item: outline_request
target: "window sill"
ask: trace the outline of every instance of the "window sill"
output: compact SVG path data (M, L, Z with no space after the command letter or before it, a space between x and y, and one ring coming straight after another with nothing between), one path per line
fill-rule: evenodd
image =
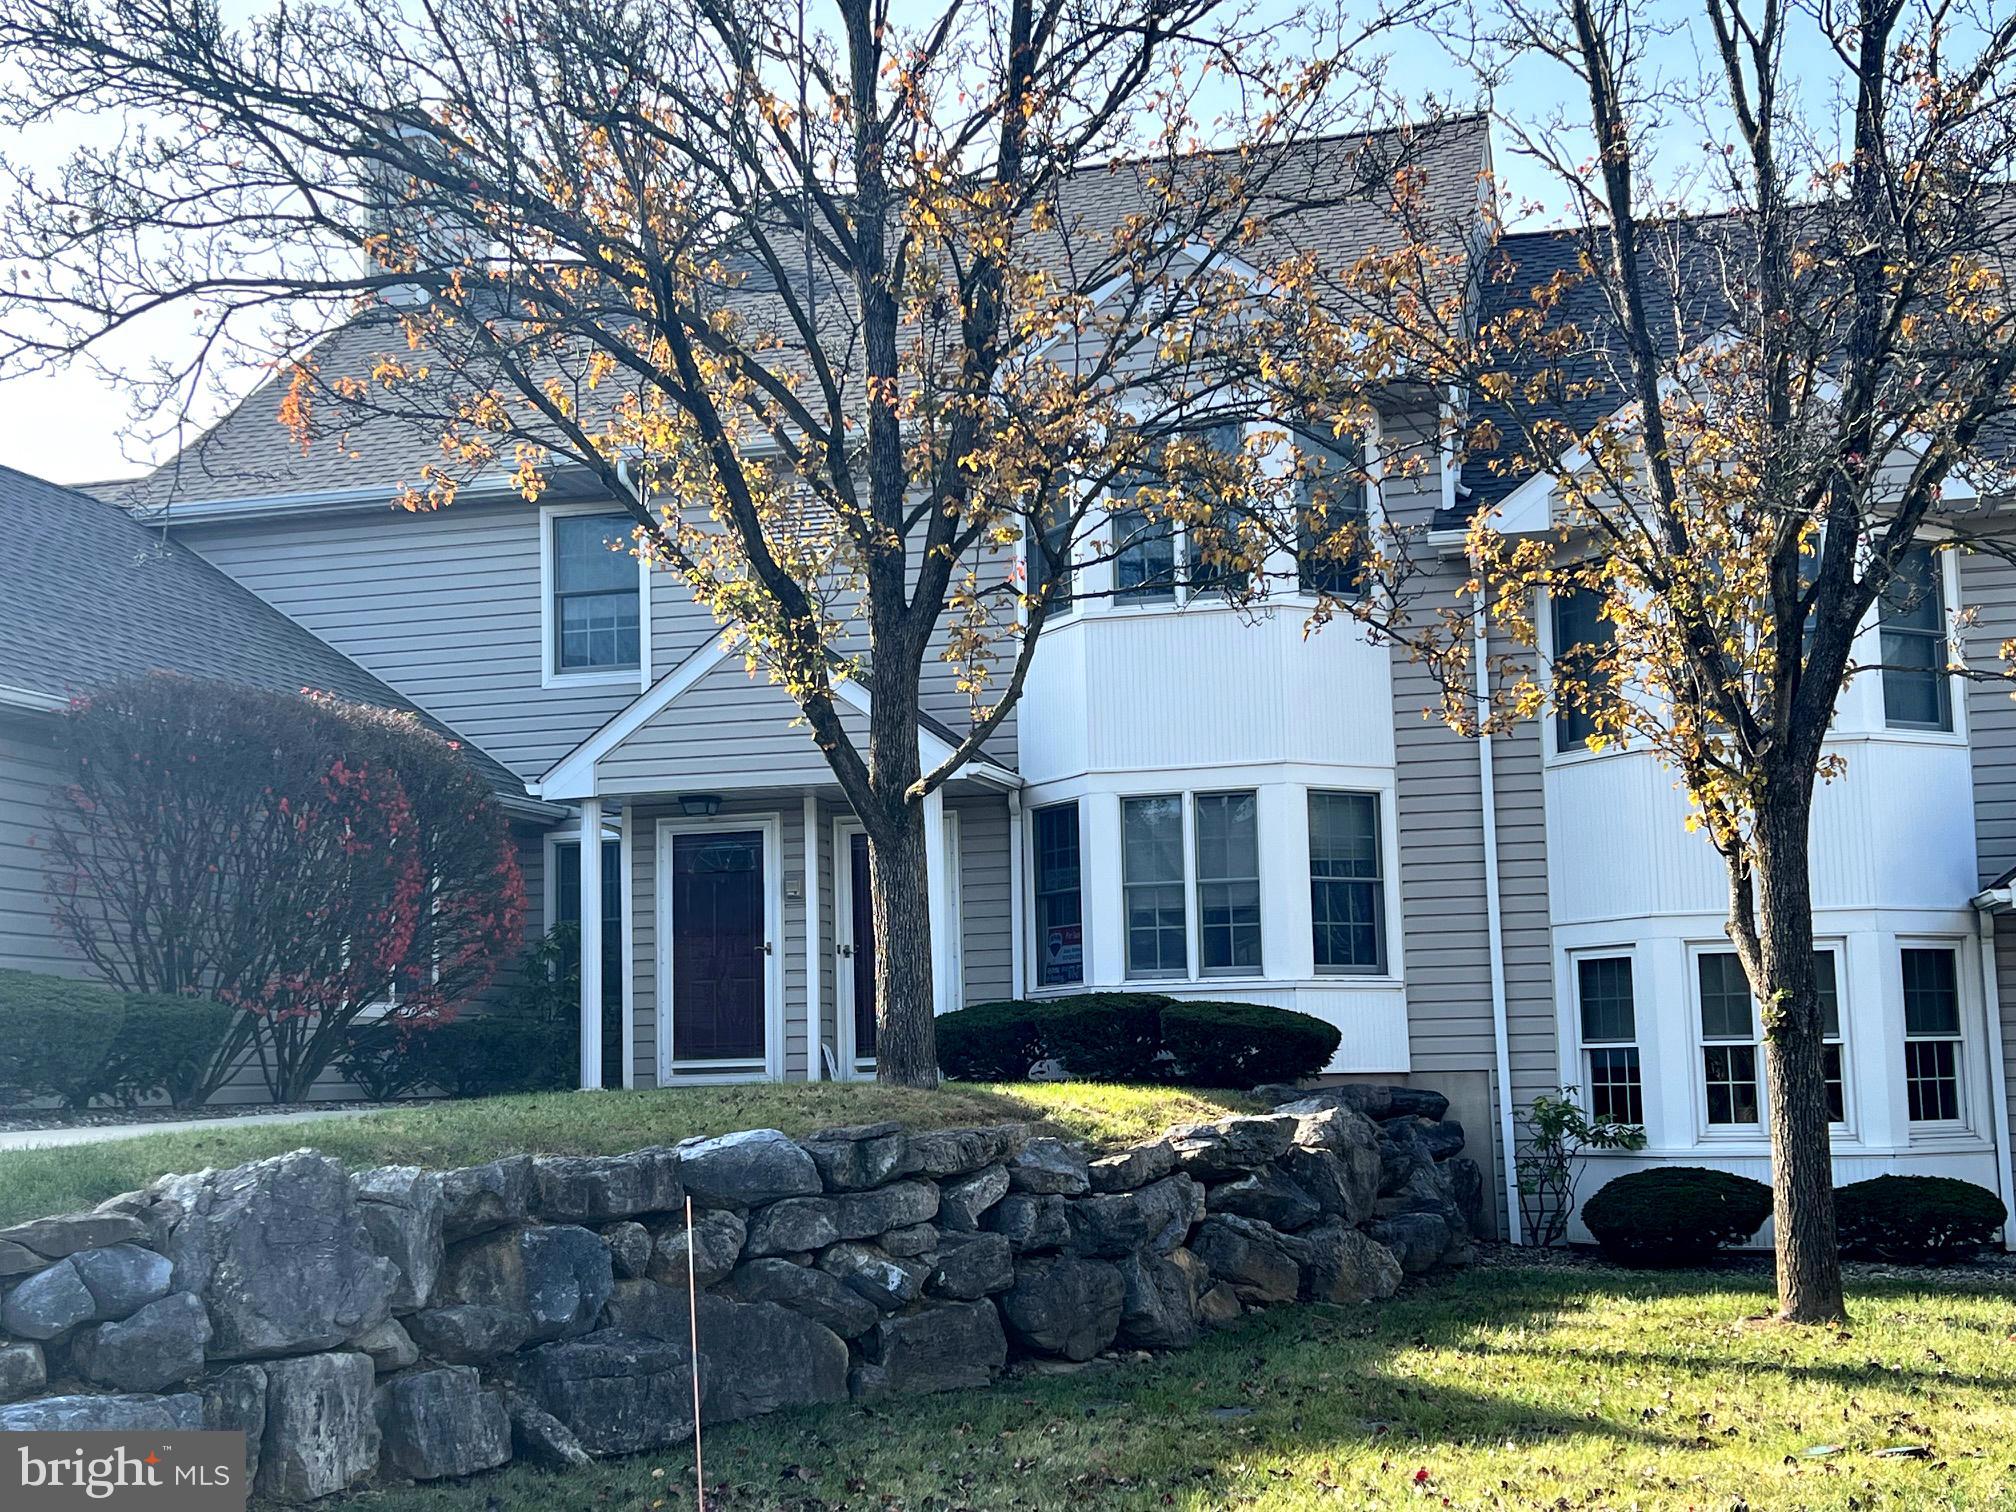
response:
M549 688L589 687L625 685L641 686L644 680L642 670L635 666L625 669L582 671L552 671L542 675L542 687Z
M1375 989L1388 992L1404 990L1404 978L1391 975L1372 976L1346 975L1272 978L1260 976L1192 977L1187 976L1127 977L1111 983L1087 982L1064 986L1030 987L1030 998L1045 998L1104 992L1177 988L1216 992L1222 989L1253 990L1325 990L1343 987Z

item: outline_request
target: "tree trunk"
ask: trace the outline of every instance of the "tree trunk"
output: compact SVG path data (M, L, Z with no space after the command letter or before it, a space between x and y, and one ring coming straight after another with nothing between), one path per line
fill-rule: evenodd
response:
M882 1084L930 1088L938 1085L927 854L922 804L897 797L870 832L870 875L876 951L877 1077Z
M1789 1322L1828 1323L1845 1319L1834 1204L1830 1132L1823 1063L1823 1027L1814 957L1810 883L1810 784L1800 800L1780 788L1759 805L1756 838L1756 955L1751 981L1764 1025L1767 1095L1771 1134L1779 1316Z

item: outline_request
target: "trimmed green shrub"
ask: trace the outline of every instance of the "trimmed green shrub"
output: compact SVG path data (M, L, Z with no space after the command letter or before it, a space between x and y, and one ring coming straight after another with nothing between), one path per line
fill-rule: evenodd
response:
M0 970L0 1087L12 1089L17 1097L56 1097L72 1110L87 1108L94 1097L108 1093L107 1064L124 1023L126 1003L119 993L108 987L78 979L14 970Z
M1073 1077L1089 1080L1138 1083L1168 1080L1169 1070L1164 1052L1161 1013L1172 1000L1161 994L1138 992L1084 993L1046 1003L1026 1005L1037 1010L1034 1022L1039 1031L1044 1055L1061 1060Z
M1753 1237L1772 1211L1771 1188L1754 1180L1720 1170L1692 1167L1666 1167L1627 1174L1608 1183L1583 1204L1583 1222L1607 1255L1623 1263L1644 1266L1677 1266L1703 1262L1724 1246L1739 1244Z
M1835 1193L1838 1237L1843 1252L1894 1261L1933 1264L1969 1259L1992 1242L2009 1215L2003 1201L1992 1191L1959 1179L1931 1176L1884 1175L1838 1188Z
M938 1017L935 1027L939 1061L944 1074L953 1079L979 1081L1019 1081L1027 1078L1033 1064L1047 1055L1041 1025L1050 1005L1022 1000L1007 1000L973 1005Z
M402 1034L396 1027L375 1022L348 1026L345 1047L337 1062L341 1075L373 1101L390 1101L416 1093L428 1084L429 1071L415 1042L446 1030L453 1025L438 1025Z
M1289 1010L1254 1004L1208 1000L1171 1003L1162 1010L1162 1043L1175 1062L1177 1079L1188 1085L1244 1088L1266 1083L1291 1083L1319 1074L1336 1054L1342 1031L1322 1019Z
M981 1004L945 1015L936 1021L940 1062L946 1076L960 1080L1015 1081L1026 1079L1033 1064L1046 1059L1060 1060L1072 1076L1097 1080L1174 1083L1210 1087L1246 1087L1269 1081L1291 1081L1318 1074L1333 1056L1342 1035L1335 1027L1305 1014L1253 1004L1204 1001L1184 1002L1154 992L1086 993L1041 1001L1012 1000Z
M200 1105L214 1081L212 1070L237 1017L237 1010L205 998L158 994L135 994L126 996L123 1026L106 1066L107 1094L130 1106L159 1093L176 1108Z

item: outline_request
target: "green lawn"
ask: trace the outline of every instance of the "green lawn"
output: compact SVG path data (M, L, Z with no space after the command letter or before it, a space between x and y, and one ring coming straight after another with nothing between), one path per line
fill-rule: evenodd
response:
M477 1163L509 1153L599 1154L758 1127L776 1128L795 1135L838 1124L862 1124L894 1119L921 1128L1031 1120L1098 1145L1120 1144L1148 1136L1172 1124L1207 1119L1256 1106L1239 1094L1073 1082L1013 1086L957 1085L930 1092L885 1089L874 1084L764 1084L657 1091L542 1094L435 1104L307 1125L237 1127L225 1119L206 1129L55 1149L0 1153L0 1224L75 1209L137 1187L162 1174L228 1166L309 1145L358 1167L398 1162L440 1167Z
M986 1391L783 1415L712 1431L705 1443L710 1508L938 1512L961 1508L1158 1509L1446 1506L1465 1508L1987 1508L2016 1506L2016 1292L1887 1284L1857 1287L1848 1332L1745 1326L1770 1303L1763 1277L1487 1269L1428 1285L1384 1306L1283 1308L1250 1319L1186 1353L1056 1378L1025 1377ZM381 1491L347 1504L374 1512L640 1512L693 1507L691 1454L684 1448L559 1476L515 1468L465 1484ZM1925 1457L1881 1456L1878 1450L1925 1445Z

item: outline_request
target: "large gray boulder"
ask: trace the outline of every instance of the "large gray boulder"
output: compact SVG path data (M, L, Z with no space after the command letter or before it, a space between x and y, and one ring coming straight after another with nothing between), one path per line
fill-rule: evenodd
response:
M1079 1195L1091 1190L1087 1156L1081 1149L1064 1141L1048 1137L1031 1138L1008 1163L1011 1189L1038 1195Z
M867 1126L819 1130L803 1142L828 1191L852 1191L879 1186L901 1173L909 1154L908 1139L899 1123L885 1122Z
M1146 1250L1120 1260L1119 1269L1124 1287L1119 1329L1120 1341L1137 1348L1173 1349L1186 1347L1196 1339L1198 1299L1211 1282L1205 1265L1186 1249L1178 1249L1166 1255Z
M1026 1351L1080 1361L1094 1357L1114 1341L1119 1325L1126 1287L1116 1265L1068 1255L1024 1260L1016 1265L1014 1285L998 1299L1008 1336Z
M1181 1127L1168 1135L1180 1171L1202 1181L1212 1182L1234 1179L1277 1158L1289 1147L1296 1131L1297 1119L1290 1115L1260 1114L1231 1117L1206 1124Z
M128 1318L81 1331L71 1343L71 1360L78 1373L94 1382L128 1392L159 1392L202 1373L212 1328L201 1299L190 1293L176 1293L146 1305Z
M142 1432L196 1430L203 1428L203 1399L191 1392L172 1395L74 1395L43 1398L0 1407L0 1432Z
M1296 1182L1272 1165L1211 1187L1206 1194L1206 1212L1239 1215L1284 1231L1302 1228L1322 1217L1323 1209L1316 1200Z
M500 1306L454 1304L425 1310L407 1317L403 1324L426 1357L446 1363L481 1364L518 1351L527 1341L529 1322L523 1314Z
M513 1389L506 1392L506 1404L511 1426L512 1446L516 1458L552 1470L580 1469L591 1463L590 1457L573 1432L521 1391Z
M1454 1120L1411 1117L1390 1119L1380 1125L1382 1135L1396 1140L1407 1139L1419 1144L1435 1161L1446 1160L1462 1152L1465 1142L1465 1134L1461 1124Z
M765 1414L779 1409L845 1400L848 1390L848 1346L838 1335L797 1311L769 1302L742 1303L705 1293L697 1299L700 1351L713 1368L703 1374L703 1422L726 1422Z
M932 1131L910 1135L901 1173L941 1178L965 1176L992 1164L1004 1163L1018 1154L1028 1136L1026 1125L1012 1124L992 1127Z
M882 1311L894 1311L916 1300L933 1267L920 1261L897 1260L875 1246L849 1242L832 1246L818 1259L819 1268L837 1279Z
M543 1156L534 1157L535 1207L541 1217L559 1223L601 1223L643 1214L679 1210L683 1200L679 1153L668 1148L650 1148L627 1154L589 1157Z
M386 1473L422 1481L474 1474L506 1463L511 1455L511 1422L500 1394L484 1388L476 1371L466 1365L407 1372L376 1387L374 1408L381 1439L381 1466Z
M936 1296L960 1300L974 1300L1006 1290L1014 1282L1014 1260L1012 1248L1004 1236L992 1233L960 1234L942 1234L935 1268L927 1282L928 1290Z
M9 1241L0 1242L0 1279L33 1273L49 1264L48 1259L22 1245Z
M934 1256L940 1245L943 1233L933 1223L919 1223L882 1232L876 1239L876 1243L888 1253L897 1258L914 1258Z
M476 1166L451 1170L442 1174L443 1235L449 1243L499 1227L518 1224L527 1217L536 1188L533 1159L530 1155L515 1155Z
M1134 1190L1171 1174L1176 1168L1176 1152L1170 1142L1165 1138L1133 1146L1126 1150L1091 1161L1088 1170L1091 1188L1095 1192L1105 1193Z
M430 1304L444 1258L444 1177L415 1166L393 1166L362 1171L351 1177L359 1214L373 1252L389 1261L398 1270L389 1305L395 1314L406 1314Z
M621 1221L602 1227L600 1237L609 1251L614 1272L619 1279L636 1279L647 1275L653 1248L652 1235L643 1225L634 1221Z
M202 1400L202 1426L208 1430L244 1433L245 1437L245 1470L248 1486L257 1480L270 1383L264 1365L246 1363L232 1366L208 1376L194 1385Z
M1128 1254L1145 1244L1160 1222L1151 1227L1151 1215L1133 1191L1081 1197L1067 1202L1065 1211L1070 1237L1067 1248L1074 1254L1113 1258Z
M42 1389L47 1383L46 1359L41 1344L26 1340L0 1343L0 1403L14 1401Z
M96 1317L96 1302L69 1258L33 1274L13 1288L0 1307L0 1329L19 1338L42 1341L53 1340Z
M545 1344L526 1353L518 1378L533 1402L567 1429L585 1452L594 1455L629 1454L688 1441L693 1433L690 1355L685 1346L605 1329L578 1339Z
M615 1282L608 1250L594 1232L571 1224L495 1231L451 1249L440 1286L443 1297L459 1303L498 1308L526 1318L528 1339L542 1341L582 1335L594 1329Z
M1438 1212L1411 1211L1380 1218L1370 1226L1368 1233L1395 1256L1407 1274L1420 1274L1433 1269L1456 1244L1449 1222Z
M984 1212L981 1222L983 1230L1003 1235L1017 1254L1034 1253L1062 1248L1070 1240L1071 1232L1067 1212L1068 1199L1058 1196L1041 1196L1012 1192Z
M1157 1180L1135 1193L1135 1199L1147 1219L1150 1248L1167 1254L1186 1243L1192 1228L1205 1216L1205 1188L1188 1175L1176 1174Z
M617 1281L603 1313L604 1326L618 1332L686 1344L692 1334L688 1294L683 1286L676 1288L646 1280Z
M135 1245L125 1244L77 1252L69 1261L93 1298L95 1319L108 1322L129 1317L142 1308L168 1295L173 1283L173 1264L167 1257Z
M751 1216L744 1250L751 1258L814 1252L842 1239L838 1200L824 1197L788 1198L761 1208ZM865 1237L880 1230L871 1230L845 1237Z
M697 1210L691 1230L691 1264L694 1282L703 1289L728 1275L734 1268L746 1245L746 1225L741 1215L726 1209ZM684 1290L688 1284L688 1231L682 1216L656 1229L651 1256L645 1274L652 1280Z
M399 1272L391 1262L373 1251L346 1173L337 1161L303 1150L199 1178L192 1184L167 1245L178 1287L204 1297L214 1330L208 1353L218 1359L256 1358L332 1348L387 1317Z
M1334 1217L1284 1240L1300 1268L1299 1300L1340 1304L1387 1298L1396 1292L1402 1280L1402 1265L1390 1249L1356 1228Z
M682 1142L677 1148L679 1179L697 1206L748 1208L790 1197L818 1195L824 1188L817 1168L806 1151L779 1131L759 1129Z
M1005 1366L1007 1345L999 1314L990 1301L946 1302L915 1312L883 1319L861 1342L862 1361L851 1371L850 1390L857 1399L870 1400L883 1396L927 1393L984 1386Z
M974 1232L979 1228L982 1216L1009 1192L1009 1177L1005 1165L990 1165L968 1176L946 1181L940 1188L938 1223L947 1231Z
M745 1262L735 1270L730 1285L735 1295L744 1301L775 1303L792 1309L845 1339L855 1338L874 1326L881 1316L881 1310L837 1277L815 1267L802 1266L783 1259L761 1258Z
M1369 1147L1355 1152L1351 1160L1327 1148L1296 1147L1290 1149L1276 1163L1276 1169L1292 1182L1315 1203L1323 1216L1341 1218L1348 1223L1356 1224L1370 1218L1377 1185L1377 1152Z
M940 1199L939 1188L930 1182L905 1179L875 1190L844 1194L833 1199L839 1236L843 1239L869 1238L891 1230L928 1222L938 1214Z
M138 1219L125 1213L101 1211L39 1218L0 1230L0 1245L19 1246L46 1260L60 1259L87 1250L123 1244L144 1244L149 1236L146 1226Z
M368 1479L377 1466L381 1439L373 1407L374 1372L367 1356L352 1352L336 1352L267 1362L268 1397L256 1492L266 1500L303 1503L345 1490Z
M1235 1215L1207 1217L1192 1238L1191 1247L1213 1276L1231 1285L1240 1299L1248 1304L1296 1301L1301 1286L1300 1267L1284 1237L1265 1225Z

